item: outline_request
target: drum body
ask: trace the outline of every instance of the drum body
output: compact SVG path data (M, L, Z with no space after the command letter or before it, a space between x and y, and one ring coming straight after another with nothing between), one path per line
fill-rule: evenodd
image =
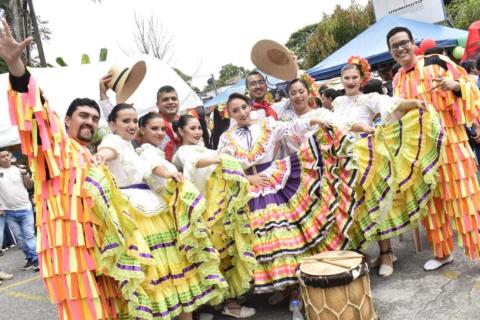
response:
M355 252L347 251L332 251L322 253L305 259L299 267L297 274L300 280L302 295L305 307L305 311L309 320L373 320L377 319L373 306L368 271L368 265L362 255Z

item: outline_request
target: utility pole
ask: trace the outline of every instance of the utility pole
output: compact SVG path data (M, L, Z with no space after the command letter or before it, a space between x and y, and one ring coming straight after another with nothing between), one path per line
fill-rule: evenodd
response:
M40 61L40 65L43 67L47 67L47 65L44 52L40 34L36 17L33 5L33 1L32 0L28 0L28 4L31 18L36 40L37 47L39 55Z

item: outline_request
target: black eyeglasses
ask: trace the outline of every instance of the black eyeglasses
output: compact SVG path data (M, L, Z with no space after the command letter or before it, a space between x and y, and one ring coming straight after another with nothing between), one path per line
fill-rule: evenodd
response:
M412 42L409 40L403 40L396 43L390 45L390 49L393 51L395 51L399 50L400 46L402 49L406 49L410 44Z
M266 81L265 83L265 80L257 80L259 81L255 81L249 82L248 87L253 87L258 86L265 85Z

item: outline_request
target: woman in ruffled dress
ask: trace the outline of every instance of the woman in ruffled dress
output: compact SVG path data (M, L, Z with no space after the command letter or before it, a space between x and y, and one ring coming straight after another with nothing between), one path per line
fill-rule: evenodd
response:
M209 233L215 248L220 254L220 269L230 288L224 297L228 300L223 310L223 314L239 318L249 317L255 315L255 310L239 304L238 299L251 288L255 260L252 248L252 234L248 217L248 181L241 166L235 158L227 155L217 155L217 151L208 149L202 144L202 128L198 119L191 115L182 115L174 125L174 129L181 140L181 144L174 157L173 162L183 174L185 179L193 182L207 201L207 206L204 216Z
M205 201L193 185L174 182L182 179L181 175L158 154L147 161L137 154L131 143L137 131L137 115L135 110L130 104L120 104L115 106L108 117L109 125L113 133L105 136L94 158L100 163L106 163L109 169L97 174L93 171L88 178L89 190L94 196L94 209L105 213L106 231L101 251L103 267L118 281L123 294L128 301L130 315L137 318L148 319L171 319L179 314L181 319L192 319L192 312L203 304L221 302L226 288L225 281L218 268L218 252L213 248L205 229L201 215L205 209ZM162 124L153 115L145 124L144 129L148 130L161 129ZM140 153L148 158L147 153L154 154L156 147L144 145ZM155 192L145 182L154 180L153 185ZM170 179L159 184L156 181Z
M348 213L335 204L333 195L318 197L324 188L320 186L319 179L322 175L321 171L325 172L322 159L319 155L323 147L325 153L343 153L349 143L335 130L329 130L330 134L323 134L325 129L320 129L305 148L285 159L275 161L279 147L279 143L285 134L290 134L300 137L306 134L317 126L323 126L326 122L320 118L298 119L290 123L280 122L270 118L257 122L251 120L248 98L239 94L233 94L228 98L227 107L229 116L237 123L221 136L218 150L219 154L227 153L236 158L246 172L250 185L249 197L250 221L254 235L253 248L257 262L254 271L254 289L256 293L269 292L276 292L269 300L270 304L275 304L290 296L292 300L298 298L296 268L303 258L324 250L342 247L344 236L334 226L335 219L345 222L349 220ZM347 154L337 165L343 165L349 158ZM356 130L363 131L364 127L360 126ZM323 206L324 201L332 206ZM332 168L333 175L336 170Z

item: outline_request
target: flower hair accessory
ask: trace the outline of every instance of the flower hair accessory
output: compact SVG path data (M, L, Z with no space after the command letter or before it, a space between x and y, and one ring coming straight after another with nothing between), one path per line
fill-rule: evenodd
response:
M224 119L229 118L228 113L226 106L226 104L222 103L220 104L219 104L217 108L221 118Z
M347 64L354 64L358 66L360 70L360 73L363 79L362 86L366 84L370 78L371 76L371 68L367 60L359 56L351 56L348 60Z
M301 76L300 79L304 80L307 85L308 93L309 91L308 103L309 107L313 107L316 105L315 98L319 95L318 91L318 87L314 79L308 73L304 72Z

